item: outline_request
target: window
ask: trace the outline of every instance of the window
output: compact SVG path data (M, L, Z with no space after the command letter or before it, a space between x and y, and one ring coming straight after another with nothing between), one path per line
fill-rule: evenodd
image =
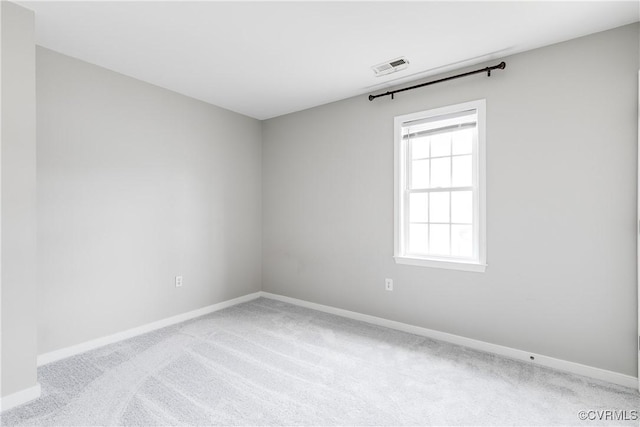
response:
M397 263L473 271L484 271L486 266L485 229L485 162L484 143L485 100L475 101L402 116L395 117L395 259Z

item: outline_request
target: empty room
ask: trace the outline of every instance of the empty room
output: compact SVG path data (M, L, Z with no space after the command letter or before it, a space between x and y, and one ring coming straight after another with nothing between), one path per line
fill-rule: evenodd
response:
M636 425L640 422L638 270L638 151L640 55L640 4L636 1L21 1L0 1L0 425L5 426L229 426Z

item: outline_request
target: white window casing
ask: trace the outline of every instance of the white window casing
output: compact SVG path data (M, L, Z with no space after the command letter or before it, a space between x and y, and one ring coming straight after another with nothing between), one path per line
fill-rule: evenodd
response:
M396 263L428 267L484 272L486 267L486 143L485 138L486 100L478 100L395 117L394 125L394 256Z

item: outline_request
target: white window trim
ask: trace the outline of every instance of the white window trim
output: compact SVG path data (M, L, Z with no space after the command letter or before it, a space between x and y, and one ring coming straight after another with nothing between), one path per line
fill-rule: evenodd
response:
M394 117L394 258L396 263L400 264L477 272L484 272L487 266L486 261L487 254L486 243L486 112L486 99L472 101L400 116ZM399 163L403 160L402 151L402 141L401 132L402 124L411 121L470 109L476 109L478 115L477 124L478 142L477 146L478 174L478 262L469 262L468 260L440 259L436 257L421 257L402 253L400 236L404 231L401 217L400 204L402 200L401 194L404 190L401 174L404 166Z

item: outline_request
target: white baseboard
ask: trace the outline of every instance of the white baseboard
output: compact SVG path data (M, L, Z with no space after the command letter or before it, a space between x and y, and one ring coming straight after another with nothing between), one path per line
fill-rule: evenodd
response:
M37 384L31 387L9 395L4 397L0 398L0 412L5 411L29 402L36 399L40 397L41 393L41 387L39 383L35 383Z
M262 292L256 292L251 294L246 295L181 314L110 335L68 347L42 354L37 357L37 365L41 366L110 344L114 343L146 333L172 325L217 311L245 302L259 298Z
M425 328L377 317L293 298L262 291L260 296L328 313L381 326L450 343L531 363L616 384L638 390L638 378L623 374L577 363L499 345Z
M37 359L38 367L53 362L165 327L208 314L235 305L262 297L273 299L324 312L438 340L539 365L604 381L635 389L638 389L638 378L623 374L564 360L473 339L417 326L351 311L261 291L250 294L212 305L121 332L58 350L39 355ZM2 408L13 400L13 394L2 399ZM25 393L35 387L15 394ZM22 403L32 399L29 398Z

